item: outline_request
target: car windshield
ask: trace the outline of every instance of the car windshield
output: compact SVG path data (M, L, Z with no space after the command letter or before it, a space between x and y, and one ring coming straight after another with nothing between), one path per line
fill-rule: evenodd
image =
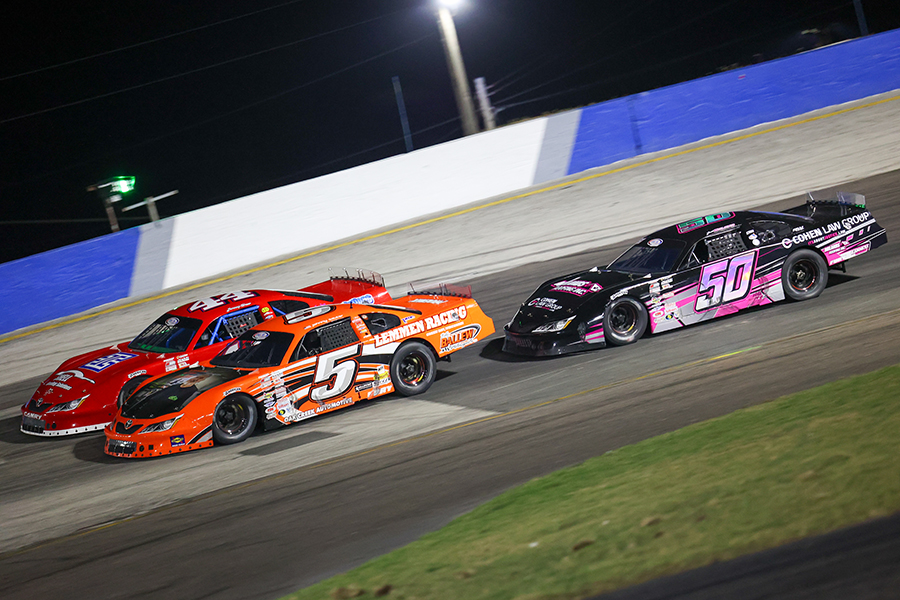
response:
M679 256L685 247L685 242L678 240L662 240L657 238L633 246L612 263L607 269L614 271L641 274L671 272Z
M186 350L202 324L202 320L186 317L178 317L167 313L158 318L154 323L149 326L130 343L128 347L133 350L164 353L181 352Z
M250 330L246 332L239 338L230 344L211 361L213 365L236 368L255 369L255 368L276 366L280 365L294 338L292 334L284 332Z

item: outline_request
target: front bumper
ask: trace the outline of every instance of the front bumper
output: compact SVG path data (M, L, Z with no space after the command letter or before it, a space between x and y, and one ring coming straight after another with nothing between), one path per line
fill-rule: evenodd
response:
M103 450L107 455L123 458L148 458L175 454L212 446L213 442L211 425L193 436L177 432L165 432L146 434L123 435L110 430L109 426L105 431L107 439Z
M56 437L80 434L101 430L106 426L108 422L96 423L96 417L92 419L81 416L76 417L66 413L37 413L23 410L22 419L20 430L24 434L43 437Z
M576 335L563 336L554 334L523 334L506 331L502 350L507 353L516 355L537 357L556 356L570 353L581 352L602 347L606 344L589 344Z

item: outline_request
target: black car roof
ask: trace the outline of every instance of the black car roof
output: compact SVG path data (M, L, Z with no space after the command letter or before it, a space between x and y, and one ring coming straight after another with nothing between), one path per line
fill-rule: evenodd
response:
M657 238L682 241L690 245L712 233L720 230L724 233L726 231L753 221L768 220L779 220L794 226L812 224L813 220L807 217L788 213L756 211L723 211L723 212L699 217L663 228L644 237L645 241Z

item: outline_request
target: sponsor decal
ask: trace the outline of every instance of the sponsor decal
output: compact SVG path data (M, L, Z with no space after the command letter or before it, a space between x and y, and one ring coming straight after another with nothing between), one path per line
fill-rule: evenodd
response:
M676 228L679 234L683 234L712 223L729 219L735 216L733 212L728 212L726 213L721 213L698 218L678 224Z
M166 325L170 327L175 327L180 321L180 319L176 317L169 317L165 322Z
M270 334L266 331L261 331L253 334L252 339L260 341L264 340L268 338Z
M358 393L364 391L373 387L374 386L374 382L372 381L368 381L370 382L365 382L354 387L354 391Z
M477 324L473 324L459 328L449 332L442 332L440 338L440 352L448 352L457 350L477 342L477 336L481 330L481 326Z
M137 356L136 354L121 352L116 353L97 358L81 366L80 368L99 373L111 366L122 362Z
M73 377L90 383L95 384L95 381L84 376L84 374L77 370L69 370L65 371L60 371L55 374L54 380L64 382Z
M793 234L794 233L800 232L805 230L805 227L803 226L799 226L792 229Z
M175 436L170 436L170 446L175 447L183 446L186 444L185 435L177 435Z
M371 294L364 294L364 295L351 299L343 303L352 304L375 304L375 297Z
M826 236L833 237L838 234L843 230L849 230L858 225L867 221L871 216L869 212L864 212L860 214L847 217L838 222L833 222L821 227L816 228L798 233L792 237L783 239L781 243L785 249L790 249L793 245L807 243L811 244L819 241Z
M186 354L175 357L164 358L165 370L167 373L181 369L189 366L190 360L190 356Z
M226 314L229 313L245 308L249 307L253 305L250 301L245 303L231 307L226 310Z
M205 312L225 305L231 302L246 300L257 296L256 292L248 291L235 291L224 294L196 301L188 308L188 312L194 312L198 311Z
M28 412L23 412L23 415L26 417L35 419L40 420L43 418L41 414L34 413Z
M577 279L560 281L552 284L549 291L566 293L579 296L584 296L585 294L598 292L602 290L602 286L598 283Z
M409 303L416 303L433 304L437 305L442 304L448 302L445 300L434 299L422 298L409 299Z
M648 241L647 245L651 247L655 247L660 246L663 242L663 240L659 238L655 238Z
M56 381L51 381L46 383L47 386L56 387L66 390L70 390L73 388L72 387L63 383Z
M405 324L406 323L417 318L417 316L415 315L408 315L410 316L406 316L401 319L401 322Z
M528 302L528 306L550 311L555 311L559 310L563 307L558 304L557 300L553 298L545 298L536 298Z
M227 390L223 393L223 396L225 396L241 391L241 387L234 387Z
M376 347L398 341L410 336L422 333L442 326L451 324L463 319L467 316L467 308L463 305L458 308L445 311L434 316L429 316L375 335L374 337Z
M144 375L148 372L147 371L146 369L141 369L128 374L127 378L130 380L138 376Z
M263 314L271 312L271 309L267 306L262 306L260 310Z

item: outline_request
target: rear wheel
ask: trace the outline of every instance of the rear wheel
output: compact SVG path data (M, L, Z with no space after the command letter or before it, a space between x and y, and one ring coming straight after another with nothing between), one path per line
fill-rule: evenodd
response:
M632 343L641 337L646 330L649 320L647 311L643 304L634 298L623 296L609 303L605 311L603 321L603 331L606 342L612 345L623 345Z
M425 392L432 384L436 375L436 363L434 354L429 346L417 341L411 341L400 347L392 358L390 369L391 380L396 391L401 395L410 396Z
M782 269L782 282L786 296L796 301L810 299L820 295L827 285L828 273L827 265L821 255L809 249L799 249L788 256Z
M247 396L240 394L233 394L225 398L217 405L213 417L213 437L216 443L223 444L231 444L241 442L251 435L256 425L258 417L255 402Z

